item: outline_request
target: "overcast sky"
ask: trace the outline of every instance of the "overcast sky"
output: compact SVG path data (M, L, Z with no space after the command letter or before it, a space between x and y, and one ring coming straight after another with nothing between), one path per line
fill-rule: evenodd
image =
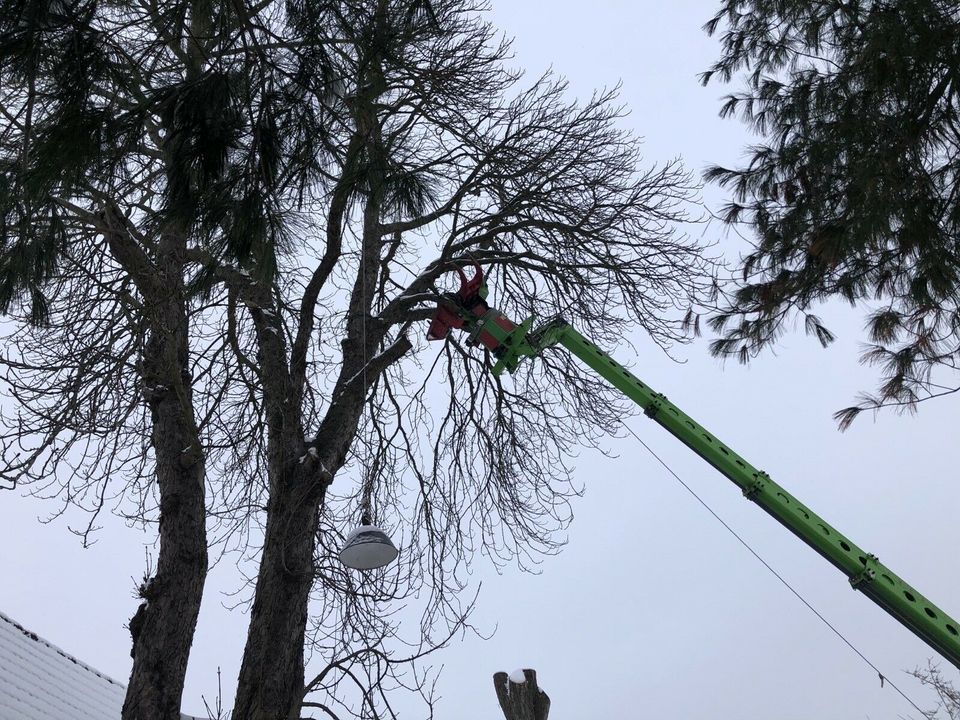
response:
M631 437L606 443L614 458L586 452L576 461L578 479L585 488L563 553L544 562L537 577L510 570L499 575L479 564L483 586L474 623L493 639L470 638L443 652L438 718L490 720L500 717L491 682L492 672L533 666L551 697L553 720L625 717L834 719L919 717L917 713L856 656L687 494ZM956 399L927 402L916 417L862 416L846 434L839 434L830 414L875 385L875 373L856 362L863 337L861 314L833 305L820 313L840 339L827 351L800 331L786 337L778 351L745 367L713 361L702 343L679 349L682 365L670 361L642 336L626 337L618 358L740 453L951 614L960 617L960 579L954 553L960 542ZM594 88L622 82L631 127L645 138L648 161L680 157L696 173L712 162L734 162L748 139L739 123L716 118L722 86L700 87L695 76L710 64L718 48L699 28L717 8L710 1L638 2L496 2L492 20L515 41L516 62L533 76L550 66L571 81L571 92L585 98ZM151 538L108 518L98 544L84 551L66 526L83 520L74 514L44 526L36 520L56 507L16 493L1 493L0 509L0 611L107 674L125 683L129 672L129 635L123 626L137 605L132 595ZM740 495L734 486L642 416L630 424L659 455L871 660L925 708L932 697L902 671L925 664L932 651L863 596L851 591L846 578ZM233 565L212 570L193 650L183 710L201 715L201 694L215 695L218 665L227 691L235 682L246 632L246 615L225 610L220 592L236 586ZM695 230L733 254L741 247L715 225Z

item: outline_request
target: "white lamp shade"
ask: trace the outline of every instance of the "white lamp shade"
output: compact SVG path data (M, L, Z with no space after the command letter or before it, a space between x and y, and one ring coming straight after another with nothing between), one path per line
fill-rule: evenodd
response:
M398 555L398 550L385 532L375 525L360 525L349 534L339 554L340 561L349 568L361 570L368 570L382 567L393 561Z

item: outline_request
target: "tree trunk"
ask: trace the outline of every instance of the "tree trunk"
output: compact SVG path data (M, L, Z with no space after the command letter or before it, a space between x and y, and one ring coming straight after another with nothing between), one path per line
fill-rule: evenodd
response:
M271 493L263 552L232 720L283 720L298 718L304 687L304 646L309 596L314 576L315 535L326 486L344 463L358 425L367 393L378 374L413 347L405 335L374 357L386 330L379 326L373 334L366 331L376 282L380 248L379 220L383 197L383 172L369 175L370 193L364 205L363 263L352 290L346 336L342 341L343 365L331 397L335 398L319 428L312 449L317 455L304 454L299 462L296 455L305 452L301 408L290 404L290 399L302 397L302 386L291 387L290 374L282 364L279 340L283 333L258 333L260 359L270 435ZM368 98L358 120L358 131L381 167L385 167L372 98ZM286 379L286 388L276 387L279 375Z
M537 684L536 672L531 669L523 669L524 679L520 682L515 682L515 673L497 672L493 677L495 689L500 706L507 720L547 720L550 706L550 701L547 695Z
M122 720L178 720L188 659L201 603L207 568L207 545L205 527L205 465L194 414L189 368L188 333L181 264L175 261L176 247L160 265L164 298L145 298L155 307L142 362L143 390L151 411L152 438L160 500L160 548L156 575L146 581L140 590L144 600L130 624L134 662L122 712Z
M304 682L304 647L309 597L314 575L313 553L322 495L315 477L309 477L307 472L294 471L276 485L271 497L262 555L232 718L236 720L279 720L298 717Z

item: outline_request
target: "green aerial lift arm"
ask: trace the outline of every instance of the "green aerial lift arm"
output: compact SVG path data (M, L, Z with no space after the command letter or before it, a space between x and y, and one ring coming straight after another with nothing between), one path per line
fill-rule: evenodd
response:
M645 414L667 430L738 486L746 496L820 554L847 576L853 588L862 592L960 669L960 624L935 605L878 560L835 529L770 478L720 441L661 394L656 392L563 320L558 318L532 331L532 319L517 326L485 302L486 291L478 268L477 276L468 282L461 272L464 286L459 293L449 294L434 319L428 337L440 340L452 326L470 332L470 343L486 346L498 358L493 373L513 372L523 357L539 355L545 348L557 345L564 347L644 410Z

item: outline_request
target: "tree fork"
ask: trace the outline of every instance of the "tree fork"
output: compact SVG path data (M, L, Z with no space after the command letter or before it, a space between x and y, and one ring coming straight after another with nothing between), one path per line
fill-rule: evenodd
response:
M265 380L263 386L265 401L288 419L280 425L270 425L270 444L282 450L270 470L272 495L268 509L267 528L246 645L240 673L233 720L298 717L304 682L304 646L317 526L326 486L344 463L370 389L380 373L413 347L404 332L379 355L374 355L388 328L375 324L371 312L379 255L379 231L384 191L376 172L369 175L370 194L363 207L362 263L354 283L340 375L328 411L311 446L318 452L318 462L291 463L305 448L299 405L303 389L299 334L295 341L291 364L285 365L277 342L262 335L258 342L262 368L271 360L292 371L283 373L289 380L282 395ZM370 154L383 167L381 140L372 96L358 99L356 138L362 138ZM335 263L340 238L332 239L329 227L339 233L340 214L344 211L335 195L330 212L336 224L328 226L328 249L312 280L310 292L318 291L329 272L327 262ZM292 484L286 476L274 483L275 473L283 473L294 479ZM351 140L351 157L360 140ZM346 178L353 174L352 166L344 169ZM284 473L283 463L297 469ZM315 302L308 293L306 307Z
M380 373L413 347L406 335L402 335L367 366L369 374L363 384L360 365L352 359L348 364L353 377L359 377L361 382L354 383L349 380L340 384L341 393L335 400L310 447L317 455L310 452L300 438L280 438L278 459L270 468L271 497L268 505L266 533L232 720L256 720L297 717L303 696L304 670L304 642L310 593L314 577L313 561L318 523L326 488L345 461L348 448L354 437L369 387ZM299 424L291 417L285 426L301 433Z

